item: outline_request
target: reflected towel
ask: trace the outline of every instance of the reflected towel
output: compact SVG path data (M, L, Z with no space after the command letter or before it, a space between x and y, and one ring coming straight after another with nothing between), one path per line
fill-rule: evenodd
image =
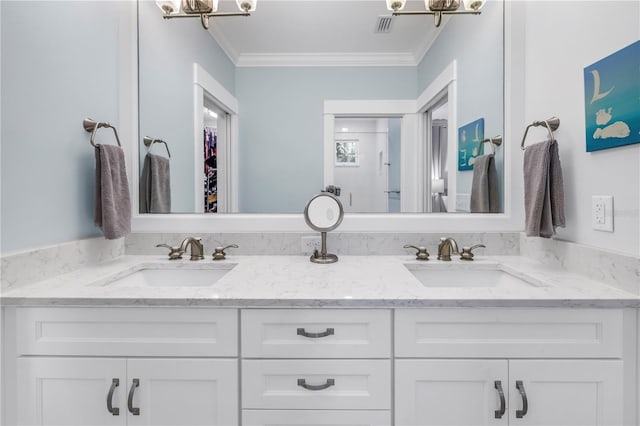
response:
M549 238L555 234L555 227L565 227L563 179L557 144L546 141L526 147L524 155L524 192L525 206L525 231L527 236L537 236Z
M498 177L495 165L495 158L493 154L476 157L473 167L473 175L470 202L470 212L475 213L498 213L500 210L499 204L498 183Z
M171 207L170 170L170 160L164 157L147 153L145 157L142 173L140 179L139 201L140 207L140 213L171 213Z
M112 145L100 145L96 146L95 152L96 164L96 181L94 211L94 223L101 228L107 239L118 239L131 232L131 205L128 182L126 174L124 152L120 147Z

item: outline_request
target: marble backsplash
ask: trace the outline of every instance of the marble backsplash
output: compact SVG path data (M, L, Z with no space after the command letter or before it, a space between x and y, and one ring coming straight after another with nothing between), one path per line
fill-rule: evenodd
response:
M397 255L410 254L414 250L402 248L406 244L425 246L434 259L437 255L437 248L440 238L446 234L418 233L335 233L328 233L327 240L328 252L340 255ZM319 233L215 233L213 234L198 234L204 246L205 255L209 258L213 252L214 247L236 243L240 248L228 250L229 254L246 255L302 255L301 237L319 236ZM474 251L478 256L487 255L519 255L520 233L447 233L446 236L455 238L460 247L483 243L487 248ZM166 253L167 249L154 247L161 242L174 246L179 245L186 235L174 233L134 233L126 236L125 249L127 255L149 255Z
M53 276L73 271L83 267L114 259L124 255L125 251L124 239L112 240L107 240L103 238L93 238L72 241L56 245L38 248L26 251L4 254L1 259L1 287L2 291L40 281Z
M640 258L632 256L607 251L597 248L559 240L527 237L521 233L520 248L520 254L548 265L561 268L616 287L640 296Z

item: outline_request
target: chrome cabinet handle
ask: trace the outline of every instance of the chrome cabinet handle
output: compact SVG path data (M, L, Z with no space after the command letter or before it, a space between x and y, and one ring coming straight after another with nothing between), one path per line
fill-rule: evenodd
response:
M496 419L501 419L504 415L506 411L506 405L505 396L503 391L502 384L500 380L496 380L494 383L494 386L497 391L499 395L500 401L500 408L499 410L495 410L494 415Z
M526 393L523 382L517 379L516 383L516 387L520 394L522 399L522 410L516 410L516 418L522 418L527 414L528 410L528 401Z
M140 411L139 407L133 407L133 401L135 390L140 385L139 380L138 378L134 378L133 380L132 378L132 384L129 392L128 399L128 408L129 412L135 416L136 416L140 415Z
M330 387L335 385L335 380L333 379L327 379L325 384L319 385L310 385L306 384L306 380L304 379L298 379L297 381L297 385L304 388L305 389L313 391L318 391L327 389Z
M297 335L300 335L309 338L321 338L326 337L332 335L334 335L334 328L327 328L325 332L315 333L306 332L305 328L297 328Z
M118 416L119 414L119 408L117 407L113 407L113 397L115 390L119 385L119 379L117 378L113 378L112 381L107 397L107 411L113 415L114 416Z

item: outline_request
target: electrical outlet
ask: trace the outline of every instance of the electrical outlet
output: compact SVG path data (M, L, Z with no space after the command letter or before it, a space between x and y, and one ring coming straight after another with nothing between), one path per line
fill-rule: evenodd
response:
M317 236L309 236L301 238L301 248L302 254L307 255L311 255L316 249L320 252L321 246L321 237Z
M611 232L613 232L613 196L592 196L592 228L596 230Z

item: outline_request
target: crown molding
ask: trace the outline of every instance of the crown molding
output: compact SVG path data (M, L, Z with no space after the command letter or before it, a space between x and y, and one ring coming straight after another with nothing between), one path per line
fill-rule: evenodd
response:
M414 53L414 57L416 58L416 65L419 65L422 61L427 53L431 48L438 38L448 23L451 19L451 15L445 15L445 16L440 26L436 31L434 37L430 38L424 43L419 46Z
M232 46L228 39L224 35L220 29L213 21L210 25L208 32L214 39L217 43L234 65L237 65L240 56L237 52Z
M266 54L241 54L235 64L239 67L320 67L324 66L329 67L351 66L355 67L360 66L366 67L385 66L417 66L416 58L413 53L407 52L405 53L305 53L281 54L276 53Z

